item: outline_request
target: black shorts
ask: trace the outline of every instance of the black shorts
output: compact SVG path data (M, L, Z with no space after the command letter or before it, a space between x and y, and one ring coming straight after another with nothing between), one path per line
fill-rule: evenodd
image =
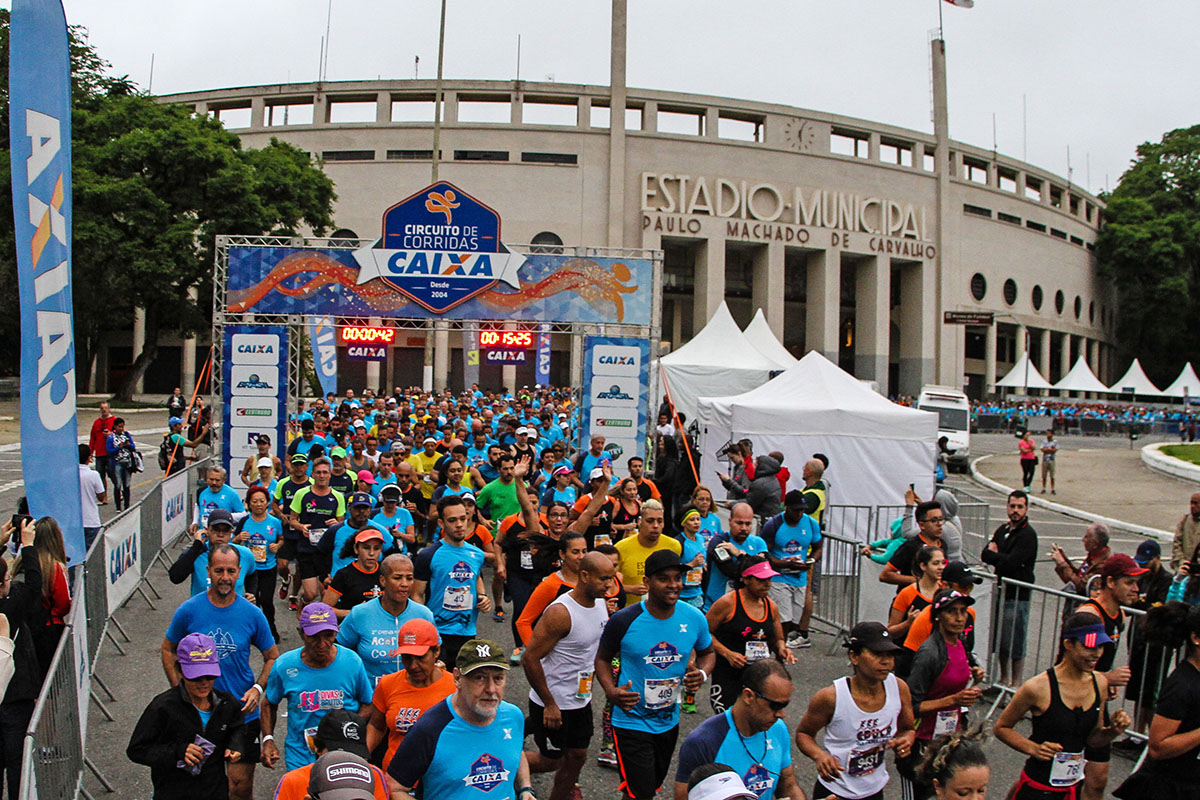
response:
M525 730L526 737L532 735L539 750L543 756L553 759L561 758L566 750L586 750L590 744L593 728L593 718L590 704L581 708L561 710L562 724L557 730L547 729L543 723L544 707L531 700L529 704L529 715L526 721Z
M243 725L244 745L244 751L239 763L256 765L261 759L261 744L260 740L261 730L259 720L255 719Z
M297 540L295 539L284 537L280 547L276 554L277 559L291 562L296 558Z
M1084 757L1087 762L1106 763L1111 762L1112 748L1111 743L1100 748L1086 747Z
M621 780L619 788L627 797L636 800L653 800L668 774L679 732L679 725L663 733L654 734L638 730L619 728L613 725L613 734Z
M323 579L328 576L331 560L322 553L318 552L297 553L296 561L301 579Z
M824 786L819 779L814 782L811 796L815 800L821 800L828 797L835 797L841 800L841 796ZM861 799L862 800L883 800L883 790Z

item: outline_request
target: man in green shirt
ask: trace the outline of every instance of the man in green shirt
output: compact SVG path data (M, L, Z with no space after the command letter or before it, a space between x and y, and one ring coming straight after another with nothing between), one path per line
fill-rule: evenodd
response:
M484 486L477 494L477 506L489 520L498 523L509 516L520 512L521 508L516 496L514 469L515 460L511 453L503 453L497 461L499 477Z

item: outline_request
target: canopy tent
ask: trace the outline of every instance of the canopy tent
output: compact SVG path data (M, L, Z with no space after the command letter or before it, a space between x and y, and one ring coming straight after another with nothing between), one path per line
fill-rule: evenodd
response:
M1040 373L1030 360L1027 352L1019 357L1010 371L994 385L997 387L1035 389L1051 389L1051 385Z
M1135 358L1124 375L1112 384L1111 391L1123 394L1128 394L1152 396L1159 396L1163 394L1145 374L1138 359Z
M1092 392L1110 394L1116 391L1106 386L1095 377L1083 357L1079 356L1069 372L1051 388L1061 391Z
M801 467L816 451L829 456L830 502L839 505L899 505L910 482L921 497L932 497L938 421L936 414L894 404L869 388L814 350L768 383L738 396L699 397L697 418L700 426L701 482L712 481L714 471L729 471L714 455L728 440L751 439L756 456L779 450L792 474L790 488L801 487ZM855 538L866 536L868 531L829 531Z
M782 344L771 329L765 318L763 310L759 308L744 333L758 351L779 365L778 369L787 369L798 361Z
M686 413L688 421L696 417L696 399L702 395L734 395L757 387L769 381L771 372L783 369L778 363L759 352L735 322L726 305L723 301L706 326L686 344L659 360L666 388L677 410Z
M1161 392L1165 396L1181 398L1186 397L1197 397L1200 393L1200 380L1189 361L1182 369L1179 375L1173 383Z

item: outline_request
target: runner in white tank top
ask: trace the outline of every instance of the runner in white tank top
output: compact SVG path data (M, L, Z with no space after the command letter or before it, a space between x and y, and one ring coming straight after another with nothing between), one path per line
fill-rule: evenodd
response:
M847 646L854 673L850 678L840 678L814 695L796 733L796 746L816 763L818 779L813 791L813 798L833 796L847 800L874 800L882 798L882 791L889 778L885 761L888 749L894 749L899 758L909 756L915 737L914 719L909 691L906 684L891 674L894 664L894 653L900 649L881 622L860 622L853 627ZM817 744L815 736L825 728L824 748Z
M586 758L593 727L591 704L594 664L602 632L608 620L607 606L604 599L612 590L615 579L615 566L608 556L591 551L582 559L575 588L551 602L535 626L521 660L530 685L528 730L532 732L539 752L526 752L531 772L556 772L549 800L568 800Z

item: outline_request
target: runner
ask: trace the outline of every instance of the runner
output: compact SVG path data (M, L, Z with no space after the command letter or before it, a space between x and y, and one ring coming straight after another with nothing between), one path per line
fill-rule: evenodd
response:
M917 775L921 783L932 786L937 800L985 800L991 773L982 746L983 736L979 728L975 727L966 732L940 737L932 742L925 752L924 758L917 770Z
M762 528L761 536L768 546L768 559L772 568L779 573L772 583L772 597L778 609L783 630L787 638L787 646L792 649L809 647L808 629L800 626L803 617L810 569L820 560L822 538L817 518L806 512L806 497L799 489L786 493L783 512L770 518Z
M291 565L296 559L299 536L299 532L291 526L290 506L296 494L311 484L307 472L308 456L302 452L291 456L288 465L290 471L288 479L279 481L272 495L272 514L281 520L283 528L283 543L276 555L279 573L281 580L280 599L288 598L291 609L296 610L296 598L300 584L298 564L294 574L291 569Z
M283 462L271 452L271 437L266 434L259 434L255 441L257 450L256 454L246 457L241 472L242 483L249 485L260 476L261 459L266 458L271 461L273 470L272 478L281 478L284 474Z
M676 551L660 550L650 553L638 578L645 585L645 599L618 612L611 618L601 638L594 669L607 697L613 702L613 731L624 796L633 800L652 800L667 774L679 732L679 705L682 691L696 691L708 679L715 661L712 639L703 616L696 608L676 602L682 589L684 567ZM620 670L614 679L610 664L615 656L620 656ZM657 525L661 527L661 504L649 500L645 506L658 505ZM696 655L695 667L688 667L692 650Z
M678 557L682 549L679 541L663 535L664 523L664 510L660 501L650 500L643 504L638 518L636 534L621 540L615 544L620 557L619 573L626 592L626 606L635 605L648 592L646 565L650 556L656 552L667 551ZM606 466L605 471L612 469Z
M407 555L393 554L383 560L379 568L382 593L379 597L356 605L340 623L337 642L355 650L362 660L373 685L377 686L383 676L405 669L397 647L399 632L405 624L413 619L424 619L433 624L433 616L429 609L409 597L414 578L412 561Z
M389 485L379 491L380 508L370 520L393 536L401 552L407 554L410 548L415 548L416 540L414 519L410 511L401 505L401 488L397 485Z
M277 577L277 553L282 546L282 524L278 519L268 514L270 495L264 486L249 487L246 496L246 505L250 513L239 522L234 532L233 541L248 548L254 557L256 567L255 578L253 582L255 602L265 615L274 639L278 644L280 637L275 622L274 596Z
M1066 621L1061 637L1062 657L1057 665L1023 683L993 727L996 737L1011 748L1028 756L1021 774L1008 795L1014 800L1044 800L1057 797L1072 800L1083 795L1079 790L1084 779L1085 750L1106 748L1131 722L1124 710L1117 710L1109 720L1106 707L1107 681L1096 669L1104 645L1112 641L1093 613L1073 613ZM1032 715L1032 730L1027 738L1014 727L1028 713Z
M273 736L280 702L286 700L287 728L285 743L285 762L290 769L315 762L315 752L312 740L322 717L332 709L345 709L353 712L372 703L372 688L361 660L353 650L335 644L338 624L332 609L324 603L314 602L306 605L299 615L299 632L304 645L280 656L268 679L264 704L261 709L262 763L273 770L281 754Z
M257 572L257 563L254 555L248 548L240 544L231 544L235 526L232 516L225 509L218 509L208 516L208 529L201 528L193 533L193 543L168 569L169 580L174 584L179 584L191 577L191 595L196 596L204 593L209 588L210 582L208 570L209 552L223 545L230 545L239 555L240 567L235 590L238 595L246 594L245 580Z
M280 653L265 616L255 605L234 592L240 569L238 555L228 544L214 547L207 565L209 588L205 593L193 597L181 604L172 617L161 646L162 665L169 683L175 688L180 682L176 663L180 645L192 634L201 634L214 640L220 670L212 687L237 699L246 728L241 748L244 759L229 766L229 787L232 800L247 800L252 796L254 768L260 754L258 735L258 711L265 684ZM256 680L250 665L250 653L252 645L261 652L264 664Z
M983 583L983 578L973 573L964 562L950 560L942 571L942 583L945 587L969 596L977 585ZM933 625L930 606L926 606L914 617L904 640L903 647L908 652L897 656L897 660L906 659L910 662L913 656L933 630ZM975 611L973 607L968 608L969 619L963 635L963 642L968 652L974 652L974 641ZM897 670L898 677L907 678Z
M457 691L424 713L411 728L388 765L387 772L394 781L390 800L414 800L413 789L420 782L424 798L440 800L474 800L483 792L497 791L496 797L533 800L528 763L522 749L524 720L518 707L503 700L509 667L502 646L489 640L471 639L462 645L455 663L454 679ZM443 518L448 507L442 506Z
M680 599L701 610L704 605L702 585L705 568L706 542L700 534L701 516L699 510L689 504L681 513L679 536L675 537L681 546L681 559L687 568L684 578L684 587Z
M384 533L373 528L367 528L356 534L352 540L347 542L348 548L355 556L355 560L334 574L324 593L323 602L332 607L339 621L345 618L353 608L367 601L376 599L383 593L379 563L382 550Z
M422 617L407 620L397 633L397 645L392 651L401 663L400 669L381 678L376 685L367 732L367 746L375 756L383 749L381 763L389 765L402 740L423 713L455 691L454 676L439 664L440 649L437 630L431 621Z
M536 625L522 658L522 664L530 684L528 730L532 733L539 752L528 756L531 773L556 772L549 800L582 800L576 781L585 762L593 728L591 701L596 655L602 631L609 619L604 600L616 575L611 560L599 553L589 553L581 559L575 587L552 602ZM582 535L575 533L573 541L583 544Z
M359 533L368 530L375 530L381 534L382 552L389 553L396 550L396 543L391 533L377 523L370 520L373 503L371 496L366 493L356 493L344 497L348 511L347 518L339 525L328 528L316 545L323 557L330 560L330 574L335 575L355 560L354 544Z
M344 497L330 487L331 472L330 461L320 457L313 465L311 485L301 489L295 494L289 507L291 516L290 524L299 534L297 541L297 560L301 581L302 602L312 602L320 596L322 580L329 574L330 565L328 558L316 547L327 529L343 521L346 511Z
M706 618L717 655L710 690L710 702L715 714L721 714L729 709L743 687L743 674L750 664L770 658L773 652L784 663L795 663L795 657L786 645L777 609L769 597L772 580L777 574L763 555L741 557L741 586L726 594L709 609Z
M937 592L930 607L935 633L927 638L917 652L913 661L911 673L906 679L910 689L914 713L918 720L917 735L912 756L898 761L897 766L902 778L902 791L906 800L923 800L933 795L933 787L914 772L921 762L924 750L934 738L958 733L963 725L964 711L980 698L981 690L971 685L981 683L985 673L965 646L962 637L970 618L969 607L975 603L973 598L950 589L942 589Z
M894 598L889 611L888 630L895 641L904 642L913 620L922 609L930 605L937 590L946 564L944 552L940 547L925 545L918 550L913 560L911 569L916 581L903 587ZM898 657L904 659L897 667L898 671L906 675L910 664L906 656L907 652L902 649Z
M705 541L706 550L711 539L722 532L720 517L713 510L713 497L710 489L703 485L697 485L691 495L691 503L700 513L701 520L700 531Z
M225 483L226 473L221 466L210 466L206 473L207 486L199 491L193 518L189 531L193 533L207 527L210 514L219 507L233 514L244 514L245 510L241 500L236 491Z
M387 780L378 768L364 763L367 756L365 724L360 716L344 709L333 709L322 718L313 737L313 742L317 758L315 763L302 766L284 773L278 785L273 800L306 800L309 795L315 798L326 797L309 786L324 790L353 787L362 790L362 799L388 800ZM346 781L346 785L318 784L316 778L331 766L337 780ZM347 768L347 764L358 764L359 769ZM344 796L331 791L330 796Z
M812 791L813 799L832 797L842 800L881 800L889 777L885 761L887 750L894 750L899 759L910 754L916 734L908 686L892 674L895 653L899 649L882 623L867 621L857 623L852 629L847 644L853 675L839 679L813 696L795 734L796 747L815 762L818 776ZM826 729L824 748L817 744L815 737L822 728Z
M806 800L795 775L787 726L783 720L792 694L792 680L783 666L774 660L766 659L754 663L745 670L742 688L729 709L705 721L686 738L680 750L674 788L674 800L687 800L689 775L700 765L718 763L730 766L740 777L753 796L760 799L783 798L790 800Z
M609 494L611 479L611 466L607 473L604 468L598 466L588 473L589 477L586 494L581 495L573 504L570 516L573 520L578 518L588 506L596 494L603 490L606 496L604 503L594 516L591 524L585 532L585 537L590 551L602 545L614 545L614 537L612 525L616 509L615 501Z
M716 534L709 541L706 562L709 566L706 579L705 592L706 602L709 607L727 592L729 579L738 578L737 557L744 555L766 554L767 544L760 536L752 533L755 522L753 510L748 503L738 502L731 506L729 532Z
M448 496L440 501L438 511L442 524L442 540L422 550L415 561L412 597L430 608L442 640L443 661L454 662L464 642L476 635L477 613L490 611L492 604L485 591L482 573L484 554L482 550L465 542L467 533L468 511L460 496Z

